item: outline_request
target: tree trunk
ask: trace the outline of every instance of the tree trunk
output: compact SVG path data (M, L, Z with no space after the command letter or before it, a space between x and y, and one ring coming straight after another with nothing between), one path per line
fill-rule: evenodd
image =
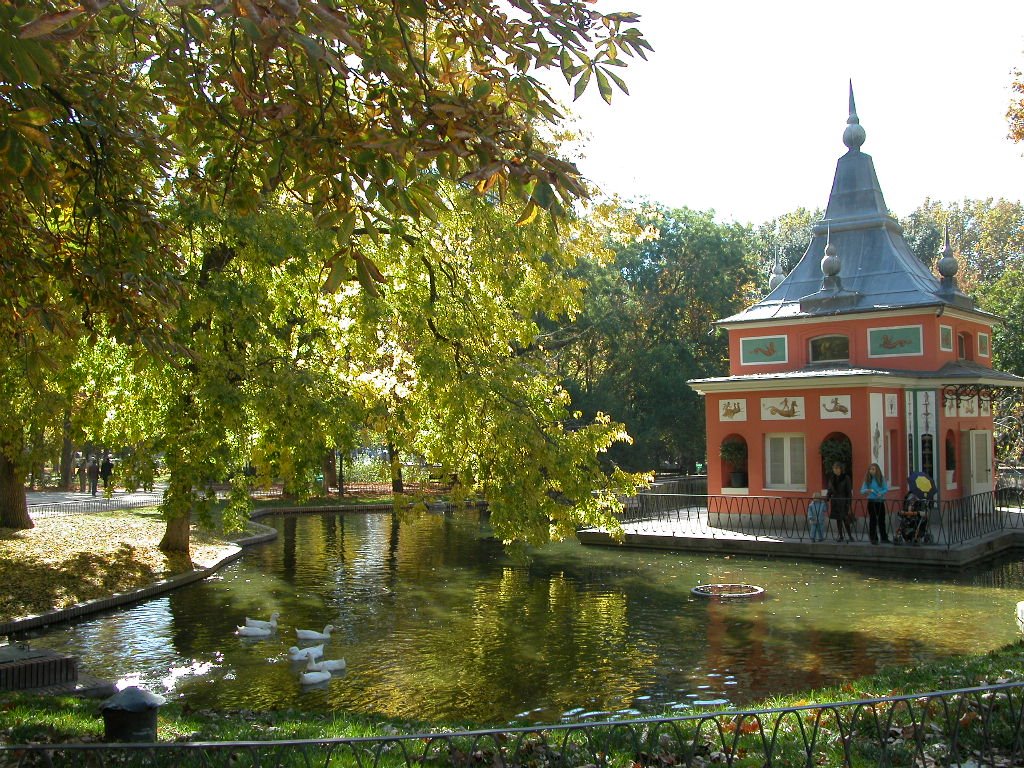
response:
M389 443L387 447L390 463L392 487L393 494L398 495L404 493L404 489L399 451L393 445Z
M13 461L9 459L6 451L0 448L0 527L15 529L29 529L35 526L29 515L27 508L27 500L24 485L24 479Z
M189 554L190 534L190 515L177 515L168 519L165 533L159 545L159 549L166 552L182 553Z
M345 452L339 452L338 461L338 493L339 497L343 497L345 494L345 490L344 486L345 480L344 470L345 456Z
M323 489L326 497L330 495L331 488L337 485L336 454L334 448L325 451L322 462L323 484Z
M167 552L189 554L190 528L192 513L193 496L191 483L183 483L175 479L173 467L171 479L165 494L161 509L167 520L167 524L164 535L159 545L160 550Z
M75 479L74 446L71 437L71 429L70 414L65 412L63 424L63 438L60 462L61 487L65 490L71 490Z

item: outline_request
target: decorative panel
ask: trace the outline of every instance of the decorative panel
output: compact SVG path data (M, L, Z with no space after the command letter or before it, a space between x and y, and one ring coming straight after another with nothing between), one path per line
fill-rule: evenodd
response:
M771 336L744 338L740 340L740 348L741 364L746 365L787 363L788 359L787 336Z
M870 357L923 355L922 334L921 325L911 326L894 327L870 329L868 333L868 352Z
M819 414L821 419L847 419L851 417L851 395L822 395L820 398Z
M990 357L990 338L988 334L984 333L978 333L978 353L980 357Z
M949 352L953 351L953 330L951 326L945 325L940 325L940 350Z
M803 420L806 414L804 401L804 397L763 397L761 401L761 420Z
M885 396L885 415L887 418L892 417L898 417L898 395L894 393L887 393Z
M737 399L732 399L722 400L719 405L719 417L720 421L736 422L747 420L747 414L746 399L741 398Z

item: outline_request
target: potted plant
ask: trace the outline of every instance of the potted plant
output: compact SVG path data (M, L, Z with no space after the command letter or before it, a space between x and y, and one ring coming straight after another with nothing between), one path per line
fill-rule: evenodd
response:
M743 440L734 438L724 441L720 447L720 456L725 463L729 465L730 471L730 486L736 488L747 487L747 445Z

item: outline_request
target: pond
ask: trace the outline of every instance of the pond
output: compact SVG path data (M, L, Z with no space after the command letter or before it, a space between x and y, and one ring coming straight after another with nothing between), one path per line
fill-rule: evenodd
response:
M888 571L868 566L587 547L571 541L528 552L508 552L492 538L479 512L447 514L317 514L262 519L280 531L277 540L254 548L210 579L138 605L38 631L31 643L80 656L85 672L185 699L192 708L347 710L413 719L500 724L645 714L745 704L757 698L840 682L892 665L907 665L1000 647L1017 637L1013 608L1024 590L1024 567L1016 560L962 574ZM286 658L297 627L321 629L327 622L336 626L325 657L347 659L346 671L315 687L299 685L300 667ZM767 591L762 599L716 602L691 595L694 585L721 582L757 584ZM265 640L242 639L232 633L246 615L265 619L273 610L282 613L278 633Z

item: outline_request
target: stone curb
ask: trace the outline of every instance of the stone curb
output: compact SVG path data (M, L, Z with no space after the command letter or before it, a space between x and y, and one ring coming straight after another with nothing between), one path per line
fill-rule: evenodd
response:
M256 534L236 540L232 549L227 555L211 566L174 576L137 589L74 605L67 608L24 617L0 623L0 635L9 635L77 618L85 615L144 600L163 593L198 581L212 575L225 565L241 557L245 547L273 540L278 536L276 529L253 522L253 526L259 530ZM389 511L393 508L391 504L368 505L339 505L310 507L258 508L253 510L251 520L273 514L317 513L337 511L351 511L366 512Z

